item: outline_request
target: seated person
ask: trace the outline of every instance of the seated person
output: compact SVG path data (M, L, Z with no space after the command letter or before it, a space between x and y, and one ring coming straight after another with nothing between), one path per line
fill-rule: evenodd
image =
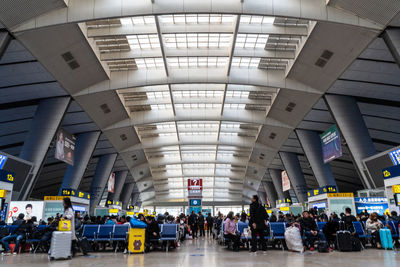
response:
M232 212L229 212L225 221L225 228L224 237L232 241L233 245L233 251L238 252L239 250L240 235L236 232L236 228L235 217L232 215L235 214L231 211Z
M22 213L20 213L17 218L12 224L13 225L20 225L24 222L25 222L24 218L24 214Z
M306 239L304 241L304 245L310 249L312 252L314 249L314 242L318 239L325 242L326 238L325 236L322 232L318 231L318 226L314 219L311 217L308 211L306 211L302 212L303 216L300 221L301 228L302 232L302 235L305 235Z
M357 220L355 216L351 214L351 209L347 207L345 210L345 214L342 219L342 222L343 220L345 230L350 231L352 233L354 233L354 229L353 222L357 221Z
M155 220L152 216L147 216L146 219L146 223L147 225L145 233L145 247L146 245L145 251L148 252L149 252L151 247L151 243L150 243L152 239L158 239L160 236L160 231L158 223Z
M377 248L381 248L379 230L384 227L383 223L379 220L378 219L378 214L375 212L370 215L369 219L367 219L366 223L366 227L367 231L371 232L371 235Z
M48 251L50 247L49 245L52 237L52 233L57 230L59 220L57 220L52 218L48 218L51 220L48 220L48 226L42 230L41 229L42 235L42 237L41 235L39 246L45 250L43 251Z
M2 255L10 255L10 251L9 242L11 241L15 241L15 245L13 254L16 255L18 251L19 245L22 240L26 238L27 235L32 233L33 225L33 224L32 220L28 220L26 223L25 221L16 228L13 234L2 238L0 242L3 244L4 252L3 250Z
M334 243L335 245L336 237L336 232L340 230L340 226L339 223L340 221L338 216L336 213L332 213L330 217L330 219L326 224L323 229L323 232L326 237L328 244L329 244L331 248Z

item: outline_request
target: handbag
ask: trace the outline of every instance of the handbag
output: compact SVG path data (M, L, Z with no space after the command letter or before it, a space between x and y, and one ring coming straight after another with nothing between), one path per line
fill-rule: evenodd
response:
M62 219L59 221L59 225L58 230L61 231L71 231L71 222L70 220L66 220Z

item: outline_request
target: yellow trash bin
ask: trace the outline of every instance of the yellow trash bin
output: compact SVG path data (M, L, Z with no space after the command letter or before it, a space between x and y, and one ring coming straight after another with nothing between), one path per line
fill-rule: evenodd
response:
M131 253L143 253L145 248L145 229L137 228L130 228L129 232L128 243L128 251Z

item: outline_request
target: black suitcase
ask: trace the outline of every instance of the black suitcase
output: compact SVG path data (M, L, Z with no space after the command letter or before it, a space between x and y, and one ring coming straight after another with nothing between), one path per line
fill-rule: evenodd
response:
M329 249L327 241L319 241L318 244L318 252L323 253L328 253L329 251Z
M349 231L337 231L336 236L336 241L337 249L342 252L352 251L353 249L352 235L351 234Z
M356 237L352 236L352 251L360 251L364 248L363 247L360 240Z
M86 237L81 237L83 238L79 239L79 246L83 254L86 255L87 255L89 251L90 253L92 250L92 248L89 241L88 241Z

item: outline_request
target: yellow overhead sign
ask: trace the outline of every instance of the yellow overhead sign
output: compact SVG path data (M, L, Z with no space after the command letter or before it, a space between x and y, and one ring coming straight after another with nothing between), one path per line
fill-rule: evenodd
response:
M7 191L3 189L1 190L0 191L0 198L5 198L6 197L6 193Z
M134 212L128 211L127 210L126 215L130 216L134 216Z
M63 200L65 198L70 198L70 196L44 196L44 200Z
M109 213L117 213L120 211L117 209L109 209Z
M335 197L354 197L354 194L352 193L328 193L327 196L330 197L334 198Z
M289 211L290 207L280 207L280 211Z
M392 188L393 193L400 193L400 185L393 185Z

